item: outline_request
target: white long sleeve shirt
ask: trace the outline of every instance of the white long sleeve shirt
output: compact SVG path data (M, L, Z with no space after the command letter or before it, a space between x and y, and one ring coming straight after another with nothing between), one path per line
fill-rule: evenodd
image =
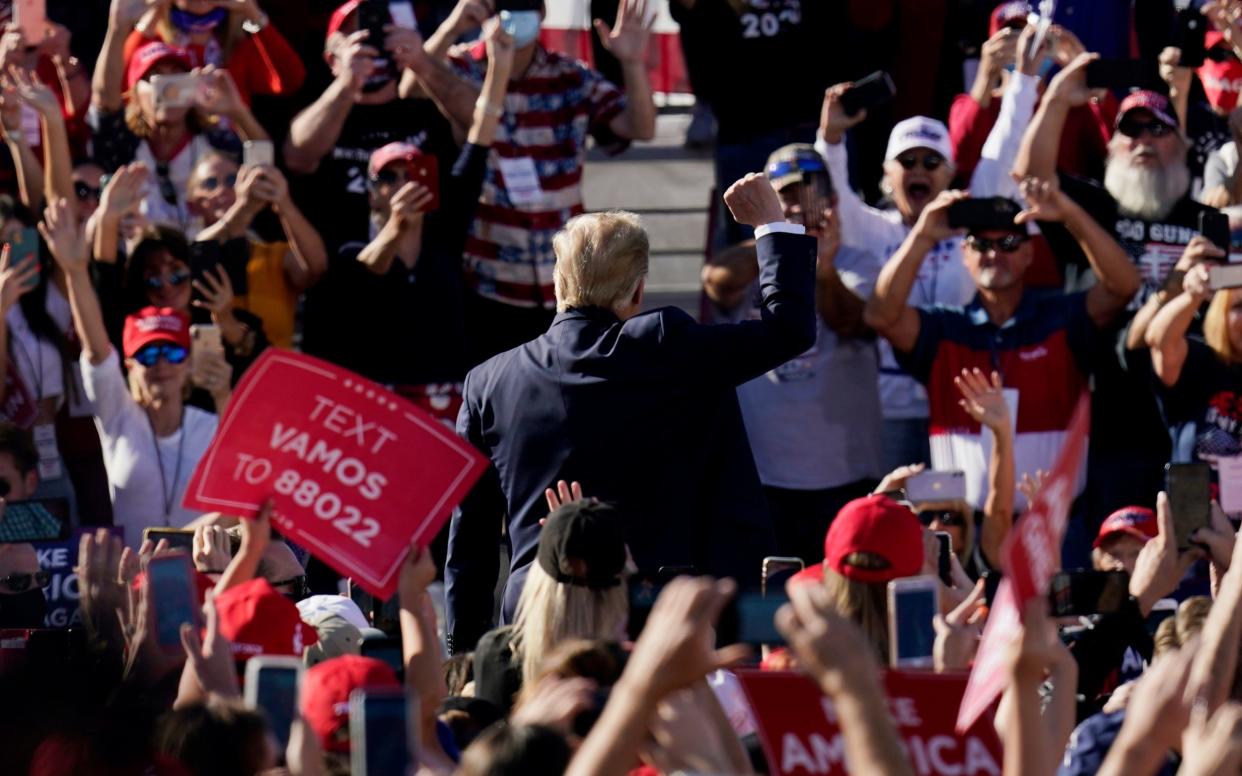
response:
M1003 196L1022 202L1018 185L1010 176L1022 143L1022 139L1032 119L1038 97L1039 77L1015 72L1011 73L1003 96L997 119L983 146L980 159L973 173L970 185L971 195L975 197Z
M844 143L830 144L820 134L815 145L827 165L837 196L836 210L841 226L841 239L843 244L871 252L887 261L898 249L910 231L897 210L881 210L868 205L849 187L848 158ZM937 243L925 256L907 303L916 307L940 305L961 306L971 300L977 290L962 260L961 238L956 237ZM884 419L916 419L929 417L927 394L923 387L899 368L889 343L881 338L879 344L880 364L879 389Z

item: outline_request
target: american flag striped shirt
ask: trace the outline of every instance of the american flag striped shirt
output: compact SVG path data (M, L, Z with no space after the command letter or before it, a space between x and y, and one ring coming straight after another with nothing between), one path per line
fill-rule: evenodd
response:
M487 171L476 214L466 243L463 264L466 285L482 296L516 306L554 308L552 237L569 219L584 212L581 182L588 133L611 154L622 151L629 143L612 132L608 123L625 108L625 98L620 89L583 63L539 46L530 66L519 80L510 81L501 118L489 155ZM535 166L544 195L542 202L522 206L511 202L497 159L530 157ZM478 44L458 51L450 60L453 66L472 81L482 83L487 65L484 45Z

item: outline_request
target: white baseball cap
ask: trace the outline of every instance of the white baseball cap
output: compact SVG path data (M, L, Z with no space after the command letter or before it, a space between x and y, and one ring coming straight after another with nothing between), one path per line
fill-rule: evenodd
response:
M924 116L916 116L904 120L895 125L891 133L887 148L885 160L892 160L902 153L915 148L926 148L934 151L950 162L954 161L948 130L943 122Z
M298 602L297 607L304 622L317 627L320 620L335 616L340 618L352 625L360 631L371 626L364 614L354 601L346 597L335 595L315 595Z

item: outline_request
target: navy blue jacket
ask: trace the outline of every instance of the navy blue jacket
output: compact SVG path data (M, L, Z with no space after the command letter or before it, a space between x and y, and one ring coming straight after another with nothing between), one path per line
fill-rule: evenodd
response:
M586 496L619 504L627 518L627 542L638 568L654 570L661 566L692 565L701 573L733 577L744 585L758 582L762 557L775 551L774 537L734 389L807 350L815 342L815 238L777 232L758 239L762 302L761 320L703 326L678 308L661 308L622 321L602 308L572 309L558 314L546 334L477 366L467 377L456 431L491 459L492 465L451 519L446 572L447 624L451 651L467 652L492 625L502 519L507 515L512 564L502 619L511 620L527 566L535 560L542 518L548 515L543 490L561 479L581 482Z

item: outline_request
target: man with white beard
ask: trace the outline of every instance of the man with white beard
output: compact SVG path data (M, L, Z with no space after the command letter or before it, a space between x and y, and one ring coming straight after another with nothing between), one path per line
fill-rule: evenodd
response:
M1181 131L1176 111L1166 96L1142 89L1126 96L1119 108L1102 184L1061 174L1061 189L1114 235L1138 267L1143 285L1130 306L1133 318L1124 320L1096 362L1087 500L1080 510L1089 519L1085 527L1091 537L1102 517L1128 504L1154 504L1170 449L1169 437L1149 387L1150 363L1142 342L1142 331L1163 302L1180 291L1182 273L1199 260L1224 255L1205 240L1196 240L1201 212L1213 210L1190 198L1191 175L1187 163L1188 142ZM1086 68L1096 55L1084 53L1053 79L1027 131L1015 167L1016 175L1041 177L1055 175L1059 140L1068 110L1101 95L1086 86ZM1068 282L1082 286L1090 283L1082 256L1069 234L1059 224L1039 224L1054 254L1065 269Z

